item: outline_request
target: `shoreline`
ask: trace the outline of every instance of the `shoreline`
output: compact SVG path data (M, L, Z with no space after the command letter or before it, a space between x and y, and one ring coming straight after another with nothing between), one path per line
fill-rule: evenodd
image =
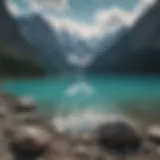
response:
M19 134L21 131L14 128L17 124L21 125L26 129L25 127L34 127L35 129L39 126L41 128L39 132L42 130L48 135L49 134L53 135L49 139L51 147L47 153L47 154L43 155L45 160L52 160L50 159L59 160L64 160L68 158L72 160L86 160L87 157L92 159L99 158L105 159L109 156L111 160L114 160L118 158L120 159L125 156L128 160L133 159L132 155L130 158L130 153L122 156L116 153L112 153L108 150L103 150L97 143L97 136L102 136L101 134L97 134L96 130L92 129L89 129L89 132L74 132L70 130L65 130L61 132L58 131L55 126L51 123L50 119L44 119L49 116L44 117L38 111L38 107L35 101L25 98L27 97L21 98L23 97L14 97L14 95L1 94L0 96L1 100L1 105L3 104L4 109L9 110L6 112L2 112L3 110L0 111L1 115L4 113L0 120L0 122L8 122L2 117L6 116L10 119L7 124L1 123L1 128L0 132L4 131L7 126L8 139L7 141L2 138L4 142L1 144L0 151L0 157L2 156L1 153L2 145L7 144L9 140L15 137L11 134ZM160 157L160 153L154 148L158 147L153 143L149 145L150 151L145 152L147 148L141 148L138 153L137 151L134 156L136 160L139 158L141 160L158 160ZM126 119L122 117L117 119L113 116L113 125L118 119L124 123L129 124L132 119ZM11 155L15 152L10 150L6 149L5 155ZM133 121L135 123L135 127L139 126L142 133L143 133L143 128L140 124ZM133 132L125 133L125 135L133 138L132 135ZM34 140L36 140L35 143L41 144L42 142L35 137ZM25 150L27 144L21 144L20 140L21 149L23 146ZM121 139L124 144L127 141L122 137ZM29 134L27 130L22 134ZM117 136L113 139L116 139L121 135L114 135ZM12 129L17 130L17 132L12 132ZM47 138L43 143L48 143ZM27 149L34 149L31 146ZM152 155L149 159L148 154ZM150 126L144 126L146 129ZM9 158L5 158L5 160L9 160ZM125 130L122 132L128 132ZM159 133L159 139L160 137L160 131ZM107 120L105 123L107 124ZM130 125L127 127L131 127ZM12 128L8 128L9 126ZM152 148L152 144L154 147Z

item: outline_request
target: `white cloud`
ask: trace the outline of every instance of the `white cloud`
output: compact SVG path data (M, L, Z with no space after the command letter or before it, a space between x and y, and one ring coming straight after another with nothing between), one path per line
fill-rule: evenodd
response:
M131 16L130 13L118 7L113 7L108 10L101 10L97 12L95 16L95 20L96 24L97 24L103 28L107 28L107 30L111 31L128 24L129 21Z
M88 24L80 22L74 20L70 17L63 19L59 19L54 16L45 16L49 23L55 28L60 31L66 29L70 34L80 36L86 38L96 37L100 37L105 34L114 32L119 28L125 25L126 26L130 17L128 16L130 15L121 9L119 8L114 7L116 8L111 8L107 10L102 10L97 12L94 16L94 24Z
M40 12L44 10L50 10L63 11L69 9L69 0L20 0L22 1L29 7L27 12ZM19 7L17 3L13 0L6 0L6 4L9 10L12 14L16 16L19 15L21 9ZM24 12L23 10L22 12Z
M64 10L68 8L69 7L68 0L27 0L30 6L33 11L40 11L46 9L62 10Z
M73 20L71 18L59 19L54 16L46 16L46 18L50 24L52 26L58 30L60 31L64 29L68 31L70 34L75 35L81 35L83 37L89 37L89 36L98 34L99 30L98 28L97 28L93 25L89 25L85 23L81 23Z
M65 29L67 29L71 35L72 34L78 35L85 38L89 38L97 36L101 36L105 34L114 32L118 29L123 26L128 26L128 27L134 24L135 20L138 18L141 13L148 9L151 5L155 3L156 0L140 0L140 2L133 10L129 11L127 11L117 6L115 6L109 9L104 10L100 10L94 14L94 21L95 23L91 25L85 23L81 23L70 18L64 19L59 19L54 16L46 16L46 18L50 24L60 30Z
M100 23L106 25L106 24L111 27L118 27L124 25L132 25L138 17L150 7L157 1L155 0L140 0L140 2L133 10L129 11L123 9L117 6L113 7L108 10L101 10L97 13L96 13L95 17L99 24Z
M139 16L141 13L148 9L148 7L155 3L156 0L140 0L140 3L132 10L128 11L118 6L112 6L111 8L103 10L99 10L95 13L94 18L94 24L92 24L82 23L74 20L70 17L64 18L61 19L51 15L45 15L47 21L54 27L59 31L63 30L63 29L67 30L70 34L79 36L83 38L100 37L105 34L109 34L116 31L121 27L124 26L129 26L133 25L135 21ZM39 12L44 9L54 9L63 10L68 8L69 6L69 0L26 0L30 5L32 11L36 11ZM16 6L12 3L11 2L10 9L14 14L18 14L18 10Z

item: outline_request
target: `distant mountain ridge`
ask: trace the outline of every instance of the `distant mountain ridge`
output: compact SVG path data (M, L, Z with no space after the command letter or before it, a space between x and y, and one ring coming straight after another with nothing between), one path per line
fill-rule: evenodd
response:
M4 4L4 0L0 0L0 44L4 44L6 49L13 52L6 52L13 56L27 60L27 59L33 62L40 63L46 71L52 74L59 72L59 73L68 72L74 72L74 70L70 64L66 61L65 56L70 53L87 54L93 54L97 56L96 61L89 67L88 72L91 73L154 73L160 73L160 67L159 63L160 57L159 51L160 53L160 34L159 30L160 26L160 20L158 16L160 13L160 0L146 13L142 15L136 23L132 29L125 28L121 28L115 33L108 35L108 34L98 39L96 37L92 39L86 40L81 37L77 37L69 34L65 29L60 32L57 31L56 28L52 28L44 18L44 17L38 14L32 14L25 17L18 17L17 22L9 14Z
M70 34L67 30L68 29L64 29L62 30L61 30L57 37L58 40L61 45L61 46L63 49L63 53L66 55L72 53L78 54L82 54L87 53L85 54L90 54L95 51L94 50L91 46L90 47L86 40L79 36L73 35Z
M25 17L17 17L17 24L15 19L11 16L7 10L5 5L4 0L1 0L0 3L0 44L4 44L5 48L10 52L5 52L5 53L18 58L23 58L21 59L32 61L32 63L39 63L42 68L48 73L53 74L58 72L60 73L75 72L72 66L66 61L65 56L70 53L87 54L98 54L97 50L102 49L105 43L108 43L108 47L114 43L119 37L121 31L113 35L107 36L109 35L104 35L101 40L95 40L94 45L90 40L88 41L82 38L71 35L65 29L61 31L60 35L55 28L51 28L44 18L38 14L31 14Z
M3 43L7 45L9 49L15 50L15 54L16 52L18 56L20 56L30 58L32 58L26 53L34 52L34 48L33 48L29 45L27 43L23 37L22 37L20 32L19 29L18 25L16 24L16 20L12 17L11 16L7 10L5 4L5 0L1 0L0 3L0 43ZM19 54L20 53L22 54Z
M130 31L120 38L120 40L112 47L108 50L108 47L104 50L96 60L90 67L88 70L91 73L114 73L141 74L160 74L160 49L159 45L157 45L160 39L160 21L159 17L160 11L160 1L156 1L158 2L149 10L142 15Z
M18 19L18 23L21 29L21 32L23 36L27 41L27 42L35 48L38 53L36 57L42 60L45 65L46 63L47 68L50 73L52 73L52 66L56 66L60 71L61 72L71 72L72 70L71 66L66 62L64 55L64 51L61 45L58 40L58 37L56 31L49 26L49 25L41 15L37 14L31 14L31 15L24 17L22 17Z
M25 17L22 17L18 19L18 23L21 29L21 32L23 36L27 41L30 44L40 53L36 55L44 61L44 63L48 65L48 71L49 69L51 73L52 71L52 66L53 64L62 71L67 72L74 72L74 68L67 62L65 58L70 54L90 54L94 56L98 53L97 51L101 49L105 46L105 43L108 43L108 48L112 46L127 30L126 28L121 29L119 30L115 33L108 35L104 35L101 39L95 38L95 42L96 43L92 44L92 39L87 40L82 38L75 35L71 35L66 29L57 30L56 28L51 27L45 19L44 17L39 14L32 14Z
M35 59L34 55L35 51L25 40L21 35L20 31L15 19L9 14L5 5L5 0L1 0L0 3L0 62L1 60L0 68L0 72L2 77L14 76L13 74L15 73L15 76L20 77L23 76L33 76L33 72L35 77L37 75L41 75L43 76L46 75L46 72L42 65ZM24 73L27 72L26 74Z
M120 28L116 31L116 32L105 35L105 33L103 37L100 37L102 38L98 40L98 41L97 47L98 45L97 53L98 51L97 55L100 56L100 55L104 50L108 50L116 44L123 36L129 32L130 28L124 27Z

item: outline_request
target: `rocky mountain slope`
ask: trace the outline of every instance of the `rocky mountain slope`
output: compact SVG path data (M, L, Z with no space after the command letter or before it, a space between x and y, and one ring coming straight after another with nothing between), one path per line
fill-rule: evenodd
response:
M39 75L42 73L43 76L47 74L43 65L37 58L36 60L36 50L23 38L21 34L20 29L17 24L15 19L9 14L5 5L5 0L1 0L0 3L0 49L0 53L1 69L0 67L1 72L0 72L2 77L6 75L10 75L14 76L14 72L16 77L17 76L21 76L21 74L25 75L26 71L28 76L29 76L31 72L32 77L34 71L34 76ZM12 74L12 69L14 70ZM4 68L8 67L7 68L7 69Z
M160 62L159 64L160 58L160 47L159 43L160 37L160 21L159 17L160 11L160 2L158 1L152 8L142 15L130 31L123 36L115 45L108 50L108 48L103 51L92 66L89 68L89 72L98 73L117 73L138 74L159 74L160 72Z
M22 35L27 42L31 45L33 46L37 53L36 58L41 60L49 73L54 73L54 70L55 66L61 71L59 72L68 71L70 70L69 66L66 61L63 55L64 50L63 49L63 48L58 41L57 37L57 33L51 28L47 22L41 15L37 14L32 14L30 15L16 19L18 20L19 28L20 26L21 30Z

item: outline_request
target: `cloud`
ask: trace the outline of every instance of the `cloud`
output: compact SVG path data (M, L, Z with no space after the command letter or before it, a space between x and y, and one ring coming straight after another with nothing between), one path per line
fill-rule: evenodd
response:
M156 0L140 0L140 1L134 9L130 10L126 10L122 8L119 6L112 6L111 8L98 10L93 16L94 23L93 24L83 23L72 19L72 17L59 18L54 15L45 15L46 20L47 20L52 27L56 28L58 32L61 32L62 30L66 30L70 33L69 34L78 36L82 38L86 38L99 37L116 32L121 27L125 26L129 27L133 25L137 18L146 10L156 2ZM31 9L31 11L41 12L42 10L49 9L64 10L68 8L69 6L69 0L23 0L27 2L28 2L29 5ZM14 14L18 14L18 10L14 3L12 3L11 2L10 9ZM12 1L13 2L13 0L9 0L7 1Z
M19 15L20 11L28 13L29 12L42 12L48 10L63 11L69 9L69 0L18 0L20 1L12 0L6 0L6 4L9 10L12 14L16 16ZM20 6L20 4L24 4L22 5L26 7L23 11L22 6Z
M154 4L156 0L140 0L140 3L132 10L128 11L119 7L120 6L112 6L112 7L108 9L102 10L97 11L94 16L94 24L91 25L84 23L79 22L72 19L71 18L59 19L54 16L46 16L46 18L51 25L59 30L59 31L64 29L68 30L69 33L75 35L80 36L84 38L100 37L104 35L105 34L110 34L116 31L120 28L124 26L130 27L131 26L132 26L138 17L153 4Z
M140 0L140 2L134 9L130 11L126 10L123 9L118 6L115 6L111 8L108 10L101 10L96 13L95 18L98 23L105 26L107 23L107 26L113 27L113 28L125 25L130 25L134 24L134 23L140 15L144 12L156 2L156 0Z
M28 2L30 6L31 10L35 11L39 11L49 9L60 10L64 10L68 8L69 7L68 0L28 0Z
M99 29L95 27L97 26L86 24L87 23L83 23L73 20L70 18L69 17L64 19L59 19L54 16L50 16L52 15L48 16L45 16L46 19L52 27L53 27L60 31L64 30L68 31L71 35L75 35L79 36L77 35L84 37L91 37L89 36L94 35L98 34L99 30Z
M130 13L118 7L113 7L108 10L102 10L98 11L95 15L95 20L96 24L98 24L102 30L102 28L105 29L105 28L110 31L114 30L113 31L125 25L125 27L128 23L131 17Z
M94 24L88 24L86 23L73 20L71 17L63 18L60 19L55 17L56 16L48 15L50 16L46 15L45 17L49 24L55 28L60 31L62 30L66 30L72 35L80 36L84 38L99 37L103 36L105 34L114 32L119 28L123 26L126 26L130 18L129 14L125 11L120 8L116 7L115 8L111 8L107 10L101 10L95 13L94 18Z

